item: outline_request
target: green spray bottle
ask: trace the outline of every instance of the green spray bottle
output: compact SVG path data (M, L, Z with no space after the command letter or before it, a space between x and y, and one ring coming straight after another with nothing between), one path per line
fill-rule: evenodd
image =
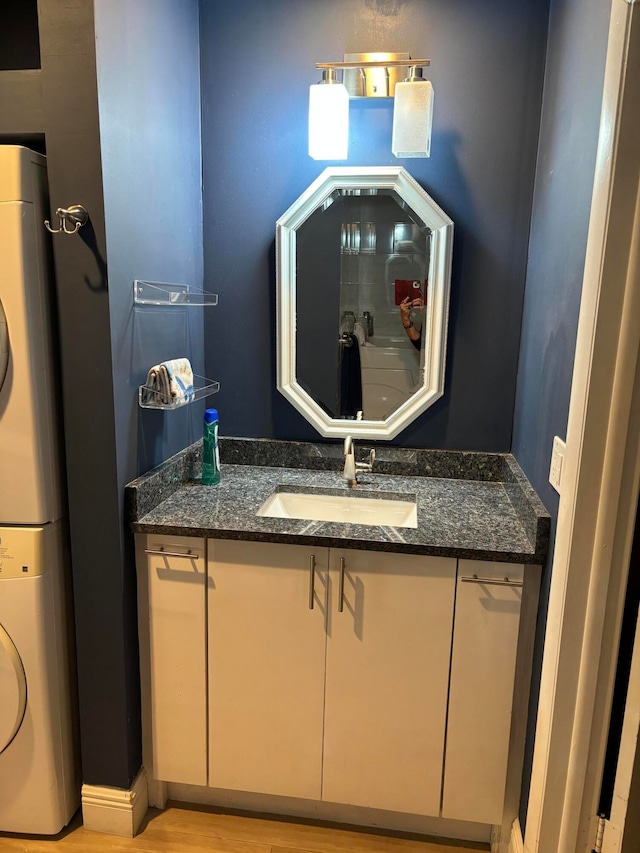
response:
M201 483L204 485L217 485L220 481L220 470L218 436L218 430L219 422L217 409L206 409L204 415L203 444L202 471Z

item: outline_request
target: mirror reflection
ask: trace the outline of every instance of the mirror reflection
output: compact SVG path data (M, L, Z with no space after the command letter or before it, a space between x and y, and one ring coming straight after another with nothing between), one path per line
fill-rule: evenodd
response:
M332 419L384 421L423 386L427 347L423 347L423 329L431 309L429 283L432 231L393 189L352 189L337 188L296 229L296 373L299 384Z

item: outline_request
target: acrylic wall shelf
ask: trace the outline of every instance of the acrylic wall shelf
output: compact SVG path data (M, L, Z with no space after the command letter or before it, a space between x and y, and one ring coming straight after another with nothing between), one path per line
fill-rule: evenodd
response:
M166 306L182 306L186 305L203 307L218 305L218 295L198 289L186 284L179 284L134 280L133 285L133 300L135 305Z
M138 393L139 404L141 408L166 410L174 410L209 396L218 392L220 387L220 383L216 381L195 374L193 375L194 389L193 394L187 398L168 403L164 401L164 396L157 390L146 385L139 386Z

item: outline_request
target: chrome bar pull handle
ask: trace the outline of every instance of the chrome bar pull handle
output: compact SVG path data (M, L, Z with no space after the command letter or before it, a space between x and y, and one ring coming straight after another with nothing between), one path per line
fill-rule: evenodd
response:
M145 554L150 555L155 555L167 557L172 557L183 558L193 560L198 560L200 555L192 553L190 549L185 553L182 553L167 551L161 548L159 550L145 549Z
M461 582L503 586L516 587L523 587L523 581L519 581L511 580L507 577L500 579L481 577L474 575L470 577L466 576L461 576Z
M314 597L315 575L315 555L311 554L309 560L310 577L309 582L309 601L308 605L310 610L314 610Z
M345 571L346 561L344 557L340 557L340 564L339 586L338 595L338 612L343 612L344 606L344 585Z

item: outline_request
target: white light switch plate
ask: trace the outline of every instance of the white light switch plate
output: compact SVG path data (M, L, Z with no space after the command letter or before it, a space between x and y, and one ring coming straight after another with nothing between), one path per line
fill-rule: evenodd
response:
M557 435L554 438L549 477L549 481L559 494L561 491L561 482L566 448L566 444Z

